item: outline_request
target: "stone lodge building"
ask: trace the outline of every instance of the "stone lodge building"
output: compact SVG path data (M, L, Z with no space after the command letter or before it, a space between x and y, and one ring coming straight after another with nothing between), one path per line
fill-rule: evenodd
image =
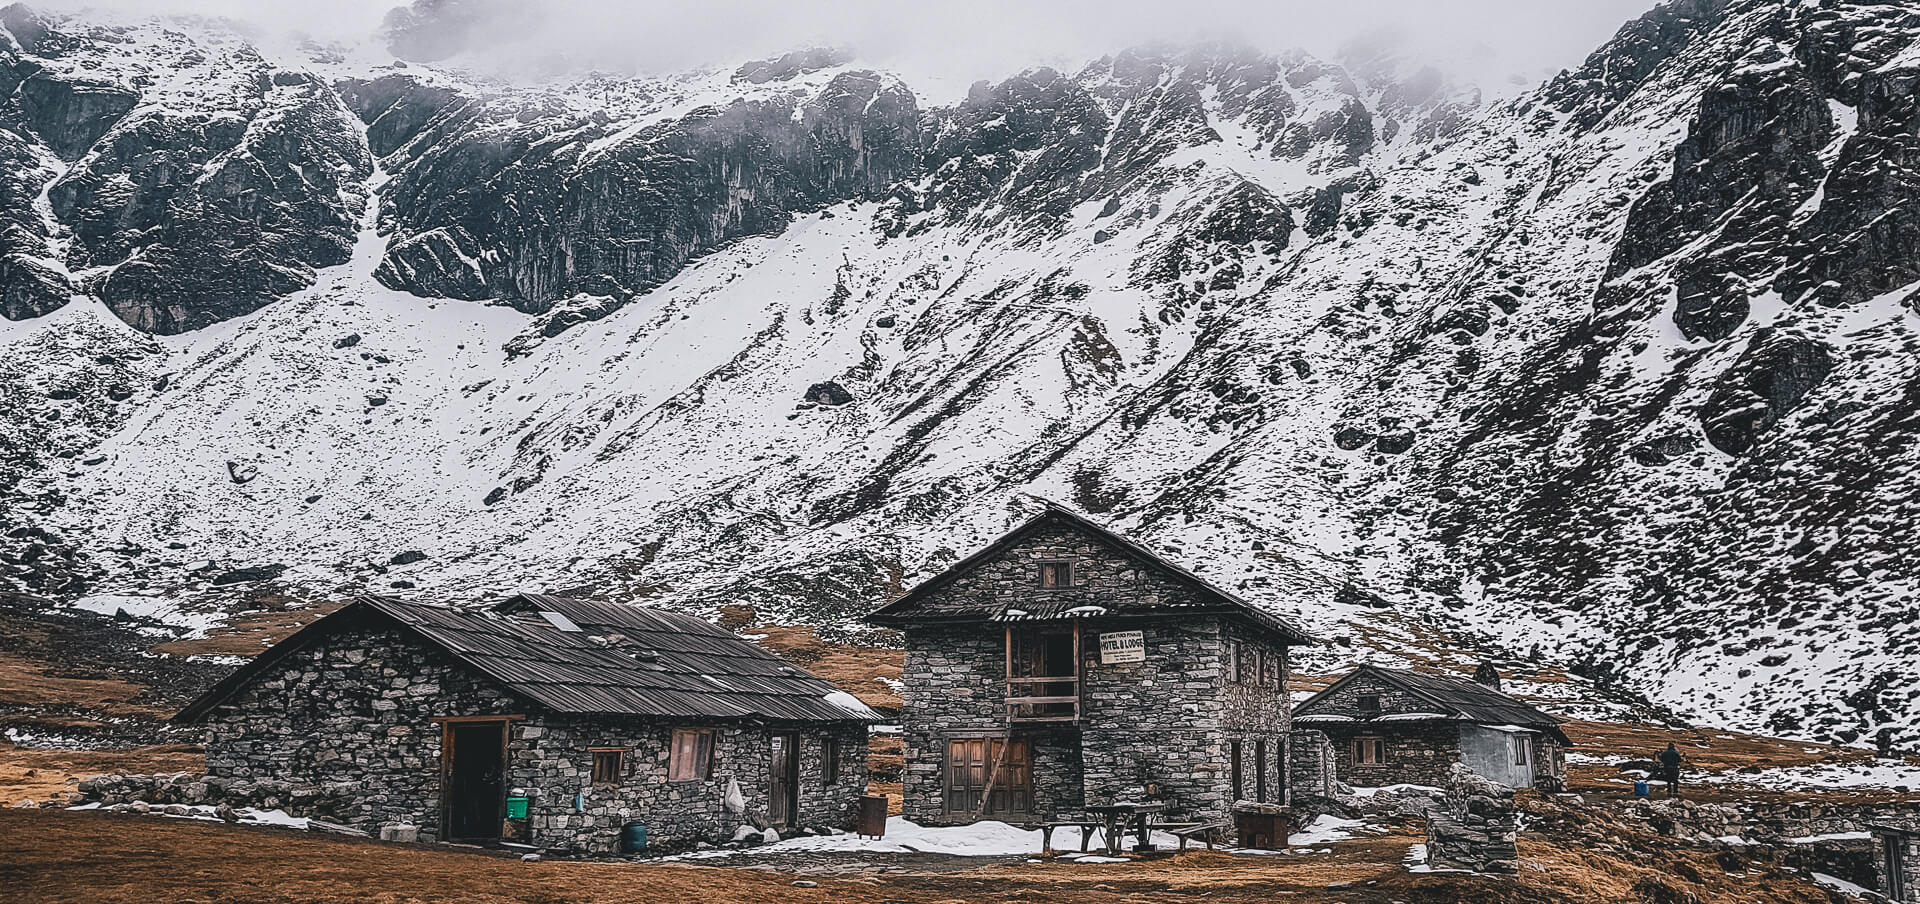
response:
M867 729L875 714L854 698L734 634L697 617L624 605L523 594L490 611L467 611L370 597L351 603L264 652L181 712L176 720L204 725L209 776L229 780L290 782L295 810L377 833L384 825L416 825L423 839L487 841L506 837L545 847L600 853L618 851L624 825L645 824L651 847L730 839L741 824L851 828L857 800L866 790ZM528 800L525 817L510 817L509 798Z
M1222 820L1239 800L1287 801L1291 726L1286 688L1289 648L1314 641L1290 622L1243 601L1064 508L1051 507L869 617L871 622L903 630L906 645L904 816L922 824L962 823L982 818L1028 823L1084 815L1086 807L1121 802L1159 802L1171 819Z
M1559 727L1560 720L1491 687L1461 678L1363 665L1296 707L1295 723L1322 731L1333 741L1339 777L1350 785L1373 787L1404 783L1441 787L1447 785L1452 765L1458 762L1484 778L1516 788L1561 789L1565 780L1565 747L1572 746Z

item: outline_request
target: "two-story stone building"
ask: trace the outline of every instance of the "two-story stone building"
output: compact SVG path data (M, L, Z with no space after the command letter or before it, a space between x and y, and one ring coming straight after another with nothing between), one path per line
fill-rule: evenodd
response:
M956 823L982 818L1029 822L1081 815L1086 807L1119 802L1159 802L1171 818L1222 819L1240 799L1284 803L1288 794L1290 711L1286 690L1289 647L1314 642L1304 631L1070 511L1053 506L869 617L873 623L901 629L906 645L904 814L921 823Z

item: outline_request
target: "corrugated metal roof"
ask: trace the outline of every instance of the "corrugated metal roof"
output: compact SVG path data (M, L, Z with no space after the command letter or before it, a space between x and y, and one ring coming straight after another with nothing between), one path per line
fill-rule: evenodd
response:
M1317 711L1320 704L1349 681L1362 674L1370 674L1402 688L1427 702L1443 708L1455 718L1489 726L1520 726L1530 729L1547 731L1566 742L1558 726L1562 720L1524 703L1502 692L1463 678L1363 665L1294 709L1296 721L1318 718L1328 714ZM1388 714L1363 721L1389 721L1395 716Z
M359 612L385 617L527 699L560 712L681 718L758 719L785 722L874 721L878 716L829 683L794 666L732 632L694 616L633 606L524 593L486 612L372 597L362 598L266 652L183 711L178 718L190 721L205 713L285 651ZM554 613L580 630L562 629L540 612Z

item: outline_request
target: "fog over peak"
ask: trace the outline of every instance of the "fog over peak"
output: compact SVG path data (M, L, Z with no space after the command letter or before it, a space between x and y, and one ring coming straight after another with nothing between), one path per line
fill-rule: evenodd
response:
M1311 0L979 0L907 4L886 0L713 0L697 4L603 0L423 0L406 8L388 0L338 0L328 3L231 0L116 0L82 3L42 0L52 10L106 7L121 14L193 14L230 17L276 33L301 32L323 40L377 45L375 37L395 17L413 26L415 47L469 51L523 70L594 67L621 72L657 73L737 63L811 46L849 47L861 63L900 72L921 93L955 94L972 81L1045 65L1071 71L1090 59L1136 44L1228 39L1271 51L1299 48L1330 59L1357 36L1395 33L1410 58L1434 62L1457 77L1491 87L1529 85L1578 62L1626 21L1650 8L1652 0L1365 0L1333 4Z

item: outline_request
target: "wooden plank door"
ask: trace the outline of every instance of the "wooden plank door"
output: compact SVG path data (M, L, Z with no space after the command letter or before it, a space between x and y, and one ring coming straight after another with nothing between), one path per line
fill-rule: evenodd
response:
M769 822L775 826L785 827L793 825L797 815L799 782L799 750L798 735L791 733L776 733L771 736L769 768L770 777Z
M982 795L1001 753L1003 738L953 738L948 741L945 789L947 812L955 814L979 812ZM985 813L991 815L1030 815L1034 809L1033 779L1030 746L1026 740L1015 740L993 778L993 789Z

